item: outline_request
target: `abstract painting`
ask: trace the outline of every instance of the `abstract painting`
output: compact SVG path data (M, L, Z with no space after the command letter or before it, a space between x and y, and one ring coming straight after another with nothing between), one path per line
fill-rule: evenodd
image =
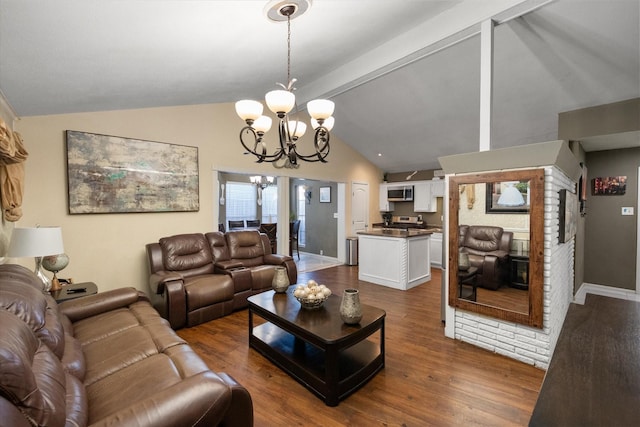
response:
M66 130L69 214L112 213L177 212L199 211L199 199L198 148L194 147Z

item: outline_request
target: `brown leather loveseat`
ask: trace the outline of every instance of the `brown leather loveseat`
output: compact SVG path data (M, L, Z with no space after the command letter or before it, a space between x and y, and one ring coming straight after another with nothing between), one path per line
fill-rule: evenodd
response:
M154 306L170 323L172 328L176 329L194 326L229 314L233 311L247 306L247 297L271 288L275 267L281 266L286 267L290 283L294 284L297 280L297 268L292 257L284 255L272 254L269 240L267 236L255 230L243 230L239 231L184 234L161 238L158 243L147 244L146 249L150 274L149 281Z
M495 290L507 282L509 271L509 253L513 236L513 232L504 231L502 227L477 225L459 225L460 234L459 247L460 251L468 253L471 266L477 268L477 285L488 289Z
M52 297L41 292L42 284L36 276L24 267L9 264L0 267L0 425L16 427L29 426L180 426L251 426L253 422L252 400L248 392L227 375L214 373L153 309L144 295L133 288L123 288L96 294L57 304Z

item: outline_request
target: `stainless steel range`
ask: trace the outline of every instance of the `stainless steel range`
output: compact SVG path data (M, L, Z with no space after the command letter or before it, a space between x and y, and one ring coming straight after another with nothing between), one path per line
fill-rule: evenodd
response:
M422 222L420 217L416 216L393 216L391 224L388 225L388 227L393 228L403 229L420 228L426 228L426 225Z
M393 224L418 224L419 220L417 216L393 216L392 218Z

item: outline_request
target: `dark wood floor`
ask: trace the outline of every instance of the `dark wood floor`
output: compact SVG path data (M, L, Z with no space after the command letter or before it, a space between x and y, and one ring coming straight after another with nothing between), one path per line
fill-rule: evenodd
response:
M359 288L362 303L386 309L386 367L361 389L344 400L336 407L328 407L306 389L248 346L248 320L247 309L193 328L179 330L179 335L189 342L214 371L226 371L248 389L253 399L256 426L522 426L528 425L543 379L544 371L461 342L445 338L440 317L440 271L433 269L431 281L404 292L357 280L357 267L341 266L299 275L299 283L312 278L326 285L339 296L346 287Z

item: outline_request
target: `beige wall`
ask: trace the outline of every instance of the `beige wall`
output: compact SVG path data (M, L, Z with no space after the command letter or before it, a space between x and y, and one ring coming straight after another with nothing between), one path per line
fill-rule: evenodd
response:
M369 182L371 220L378 220L378 186L383 173L341 141L333 136L329 164L303 163L298 170L274 169L271 164L257 165L251 157L244 155L237 137L243 122L235 115L233 104L203 105L20 118L15 129L22 134L30 156L26 164L25 192L23 205L24 215L16 226L57 225L62 226L66 253L70 256L70 265L59 275L64 278L71 277L76 282L94 280L102 291L127 285L148 292L145 244L173 234L192 232L204 232L216 229L218 204L213 202L213 170L267 174L344 182L349 186L352 181ZM200 190L200 212L173 213L68 215L67 203L65 140L65 130L73 130L184 145L197 146L199 150ZM346 199L346 230L350 232L351 199ZM30 258L12 261L31 267L34 263ZM311 147L310 137L306 135L299 145ZM268 139L272 148L275 136L272 130Z

